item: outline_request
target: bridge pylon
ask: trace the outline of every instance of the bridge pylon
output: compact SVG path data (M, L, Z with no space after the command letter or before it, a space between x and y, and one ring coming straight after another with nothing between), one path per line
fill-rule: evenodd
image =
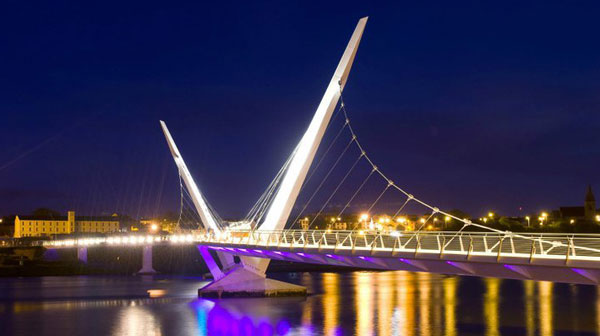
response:
M286 224L327 127L346 83L368 18L364 17L359 20L332 78L308 127L293 153L279 186L265 215L265 219L254 229L261 231L283 230ZM223 268L220 269L209 252L199 248L201 254L214 278L213 282L199 290L199 296L265 296L306 295L306 288L266 278L265 273L271 259L245 256L240 256L241 264L232 264L233 258L224 251L215 251ZM210 210L206 201L192 177L164 122L160 123L181 177L190 193L194 205L200 216L205 229L219 234L223 231Z

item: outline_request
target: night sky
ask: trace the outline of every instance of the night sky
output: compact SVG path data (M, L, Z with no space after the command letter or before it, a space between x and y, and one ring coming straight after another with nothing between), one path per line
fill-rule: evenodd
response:
M490 209L510 215L568 205L582 205L586 184L594 185L600 197L600 6L591 2L495 2L383 3L362 1L276 2L259 4L252 1L181 4L169 2L6 1L0 13L0 215L29 213L34 208L73 209L82 214L123 213L143 217L179 207L178 175L157 120L165 120L200 187L222 217L243 216L279 169L308 125L359 17L370 16L344 95L354 127L373 159L400 186L443 209L460 208L476 216Z

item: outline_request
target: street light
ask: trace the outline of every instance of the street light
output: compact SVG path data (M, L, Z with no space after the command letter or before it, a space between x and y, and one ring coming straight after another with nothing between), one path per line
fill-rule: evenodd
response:
M547 222L548 217L548 213L546 212L542 212L540 217L538 218L540 221L540 225L543 226L545 220Z
M493 218L494 217L494 213L493 212L489 212L488 215L488 217Z
M530 227L530 217L529 216L525 216L525 220L526 219L528 223L528 227Z

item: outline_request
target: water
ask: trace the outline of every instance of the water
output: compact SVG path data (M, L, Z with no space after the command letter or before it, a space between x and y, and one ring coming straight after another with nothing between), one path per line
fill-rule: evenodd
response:
M154 277L83 276L75 277L0 278L0 335L7 335L255 335L447 335L598 335L600 328L600 299L597 287L525 281L456 277L399 271L392 272L315 273L275 274L277 278L307 286L312 294L306 298L278 298L205 300L196 298L197 288L203 284L197 278L160 276Z

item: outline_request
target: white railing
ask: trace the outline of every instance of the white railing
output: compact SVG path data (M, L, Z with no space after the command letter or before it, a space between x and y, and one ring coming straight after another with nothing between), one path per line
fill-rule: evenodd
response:
M200 242L234 246L277 247L288 247L292 249L325 249L376 252L389 252L393 254L403 252L448 254L485 255L509 256L534 258L571 258L600 259L600 235L588 234L519 233L508 232L504 233L488 232L456 232L434 231L410 232L389 232L314 230L307 231L297 230L267 231L236 230L218 234L206 234L198 237Z
M440 257L452 254L470 257L479 255L505 257L561 259L568 260L573 259L596 260L600 262L600 235L592 234L575 234L492 232L442 231L396 232L313 230L306 231L298 230L263 231L257 230L232 230L219 233L209 232L162 236L141 235L135 236L113 236L98 238L84 238L43 241L45 247L75 247L101 245L117 245L182 244L212 244L228 247L260 247L272 249L298 249L346 251L363 254L369 253L386 252L395 255L401 253L436 254Z

